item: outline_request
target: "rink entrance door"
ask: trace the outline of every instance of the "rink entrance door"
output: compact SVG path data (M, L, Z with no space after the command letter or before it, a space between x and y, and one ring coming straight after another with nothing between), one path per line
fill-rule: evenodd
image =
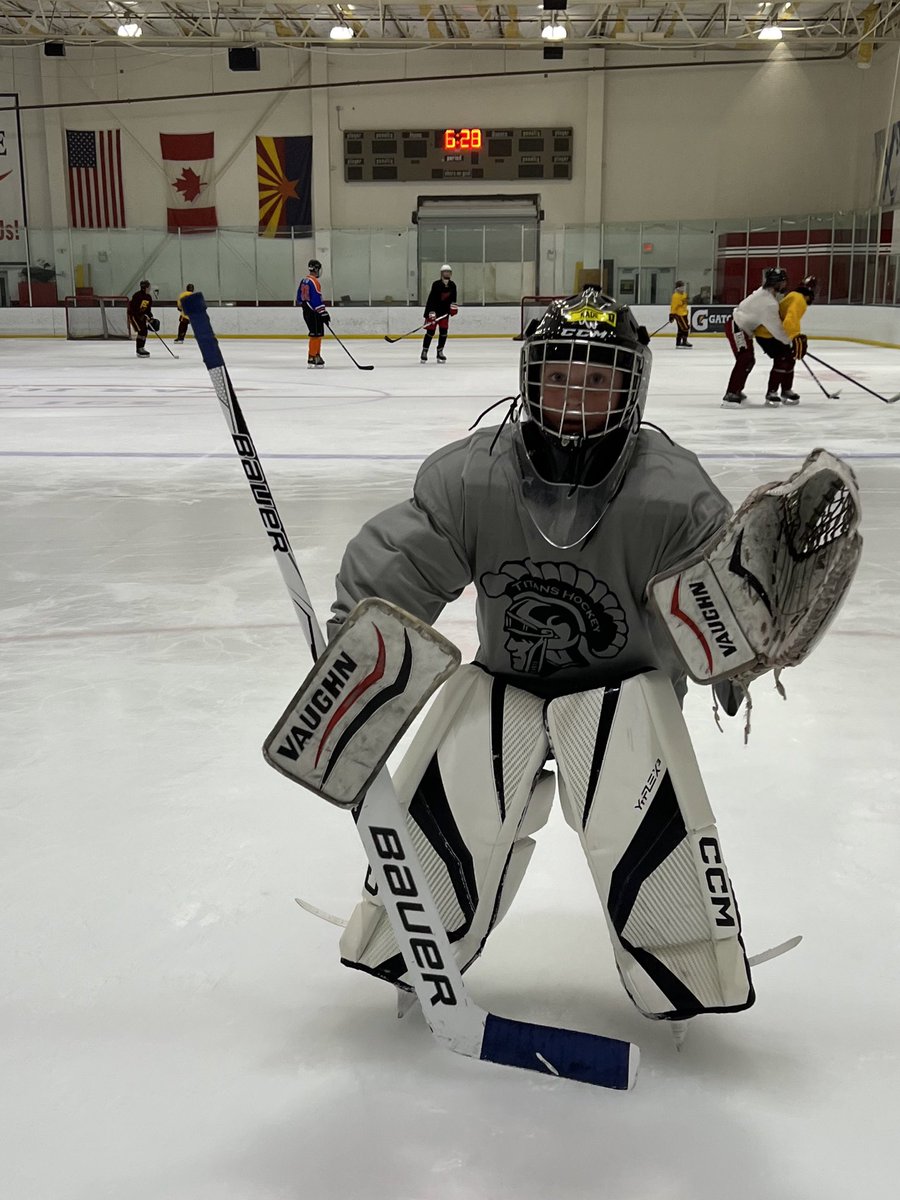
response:
M539 292L539 226L543 215L539 195L497 195L471 198L420 196L413 219L418 228L418 271L419 301L424 303L431 284L439 275L441 264L451 264L461 305L519 304L522 296Z

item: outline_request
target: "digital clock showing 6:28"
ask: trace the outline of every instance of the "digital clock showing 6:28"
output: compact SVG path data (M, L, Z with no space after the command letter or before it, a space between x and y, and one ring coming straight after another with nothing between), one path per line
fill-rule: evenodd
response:
M459 151L480 151L483 145L482 132L481 128L462 128L460 129L444 129L443 134L443 148L444 152Z

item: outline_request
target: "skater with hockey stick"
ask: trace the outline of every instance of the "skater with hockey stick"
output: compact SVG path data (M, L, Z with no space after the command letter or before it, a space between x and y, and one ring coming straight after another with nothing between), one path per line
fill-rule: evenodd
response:
M128 325L136 332L136 355L141 358L150 356L146 348L147 334L151 331L158 332L161 324L152 314L153 299L149 280L141 280L138 291L132 295L128 305L127 312Z
M639 1059L638 1048L615 1039L502 1018L479 1008L469 998L397 801L391 778L384 768L370 781L361 805L354 796L356 824L386 907L397 942L410 965L410 979L433 1034L449 1049L468 1056L622 1090L633 1086ZM325 662L325 691L334 687L324 644L306 589L262 469L208 317L202 293L185 300L185 308L227 422L241 463L316 666L312 675ZM362 681L370 690L374 671ZM329 796L335 802L347 807L347 799ZM402 635L416 634L414 621Z
M553 800L554 780L544 763L555 757L561 805L585 852L607 920L620 977L640 1012L675 1024L705 1012L740 1012L755 1000L738 915L715 824L679 706L686 673L711 684L728 712L735 713L750 681L767 669L799 661L840 601L855 565L855 486L842 465L812 463L770 503L785 506L799 490L828 481L828 503L803 506L806 520L832 520L831 537L817 536L813 576L797 575L810 616L802 644L771 640L796 628L795 592L771 579L772 531L786 528L769 519L757 540L752 518L767 499L759 499L735 526L727 503L691 453L641 423L651 366L648 336L627 307L588 289L551 307L521 350L520 396L501 428L482 430L435 453L420 470L412 498L372 518L349 544L341 564L330 632L334 635L359 599L380 594L431 624L446 604L474 582L480 643L475 662L458 670L440 692L395 774L395 785L461 969L473 963L514 898ZM376 892L368 885L341 938L342 962L408 989L408 964ZM727 606L704 547L728 545L739 591ZM682 594L677 587L685 563L697 566ZM704 658L685 640L684 630L694 631ZM830 575L832 550L842 569ZM847 504L829 507L839 493Z
M787 292L779 301L778 308L781 323L790 340L790 346L786 347L779 340L772 338L764 327L756 330L757 341L773 359L767 383L766 407L790 406L799 404L800 396L794 389L794 376L796 363L804 360L808 348L807 337L801 330L801 323L809 305L814 302L817 286L816 276L809 275L796 287Z
M689 298L685 288L684 281L678 279L675 283L670 302L670 308L669 323L676 323L676 348L693 348L688 339L690 329L689 316Z
M436 330L438 334L438 341L436 357L439 363L446 362L444 350L448 335L450 317L455 316L458 311L456 285L452 278L452 268L446 263L441 266L439 278L433 282L425 305L425 330L420 357L421 362L427 362L429 349ZM439 317L438 313L446 314Z
M330 325L330 318L321 292L320 281L322 263L314 258L308 261L307 273L301 280L297 288L296 303L302 307L303 316L309 333L308 352L308 368L324 368L325 362L321 355L321 344L326 325Z
M782 324L779 305L787 286L787 274L781 267L771 267L763 272L762 285L743 300L733 311L732 317L726 322L725 331L735 361L722 402L722 408L737 408L747 398L742 389L755 364L754 339L773 361L773 369L788 358L793 359L792 340ZM767 391L767 403L772 389L771 375ZM773 404L781 402L779 397Z
M183 344L185 337L190 326L190 323L183 310L183 300L195 291L194 283L188 283L180 294L176 300L176 307L178 314L178 323L175 344Z

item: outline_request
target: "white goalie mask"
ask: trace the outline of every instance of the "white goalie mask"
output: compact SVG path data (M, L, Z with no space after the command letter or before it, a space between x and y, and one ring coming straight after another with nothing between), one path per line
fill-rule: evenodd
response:
M520 373L520 403L515 440L523 499L533 521L547 542L562 549L577 545L596 527L621 485L635 447L647 392L652 358L646 330L638 324L631 310L590 287L579 295L552 304L522 349Z

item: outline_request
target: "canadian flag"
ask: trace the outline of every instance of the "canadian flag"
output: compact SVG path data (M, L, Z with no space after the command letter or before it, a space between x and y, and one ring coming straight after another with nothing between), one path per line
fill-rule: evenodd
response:
M213 229L217 227L213 176L214 132L198 134L160 134L161 152L167 180L167 223L169 231L183 230L194 231Z

